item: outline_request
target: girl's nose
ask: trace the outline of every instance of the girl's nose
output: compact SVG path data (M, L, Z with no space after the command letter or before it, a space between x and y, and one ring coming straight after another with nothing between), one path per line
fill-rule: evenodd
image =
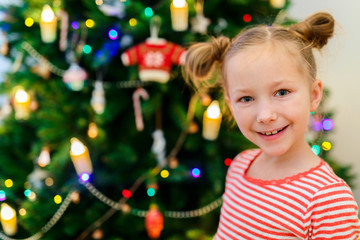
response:
M269 104L261 104L258 109L257 118L257 122L262 123L269 123L272 121L276 120L277 116L277 114L274 110Z

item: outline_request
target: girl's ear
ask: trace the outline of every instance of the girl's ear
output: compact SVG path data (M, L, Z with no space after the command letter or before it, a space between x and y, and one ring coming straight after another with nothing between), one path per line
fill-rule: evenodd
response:
M225 99L228 106L232 115L233 115L233 107L230 100L229 96L225 93Z
M316 110L320 104L320 103L322 99L323 94L323 90L322 83L320 79L316 79L313 83L312 85L311 96L311 107L310 111L312 112Z

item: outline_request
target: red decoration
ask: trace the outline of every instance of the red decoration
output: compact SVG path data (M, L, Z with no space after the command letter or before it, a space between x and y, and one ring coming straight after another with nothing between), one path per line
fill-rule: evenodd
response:
M153 81L163 83L165 83L169 80L171 68L173 64L179 65L183 63L185 59L185 49L178 45L161 38L149 38L143 43L141 43L125 51L121 56L122 61L125 66L129 66L133 65L138 64L140 80L145 81Z
M132 194L129 190L125 189L122 191L123 196L126 198L130 198Z
M148 235L151 239L155 239L159 238L160 235L162 230L163 230L163 217L156 204L152 204L150 207L150 208L146 215L145 220L145 225Z

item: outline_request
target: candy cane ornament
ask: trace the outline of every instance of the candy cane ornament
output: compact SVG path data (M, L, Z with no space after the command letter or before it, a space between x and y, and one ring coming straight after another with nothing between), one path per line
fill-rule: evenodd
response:
M67 40L68 30L69 18L68 13L64 10L59 10L58 14L61 20L60 27L60 35L59 44L59 48L61 51L65 51L67 47Z
M149 96L147 92L144 88L138 88L133 94L133 101L135 117L136 127L138 131L142 131L144 129L144 125L142 115L141 109L140 98L146 100L150 97Z

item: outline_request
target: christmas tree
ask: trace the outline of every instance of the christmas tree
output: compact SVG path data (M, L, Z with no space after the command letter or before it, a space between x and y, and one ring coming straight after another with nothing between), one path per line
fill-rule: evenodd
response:
M218 101L222 98L214 91L198 96L183 81L180 68L187 46L193 42L207 40L209 36L225 35L233 38L242 28L255 24L288 24L292 22L285 14L289 3L284 0L180 1L84 0L80 1L62 0L10 0L0 2L0 37L1 63L8 66L8 72L1 83L0 178L1 223L3 232L16 238L49 239L211 239L217 227L226 172L232 158L244 149L255 147L243 137L237 129L221 119ZM319 113L314 113L310 127L309 141L315 151L326 159L331 146L326 134L332 127L328 113L325 120ZM340 176L349 181L348 169L337 165L331 161ZM10 239L1 233L1 239Z

